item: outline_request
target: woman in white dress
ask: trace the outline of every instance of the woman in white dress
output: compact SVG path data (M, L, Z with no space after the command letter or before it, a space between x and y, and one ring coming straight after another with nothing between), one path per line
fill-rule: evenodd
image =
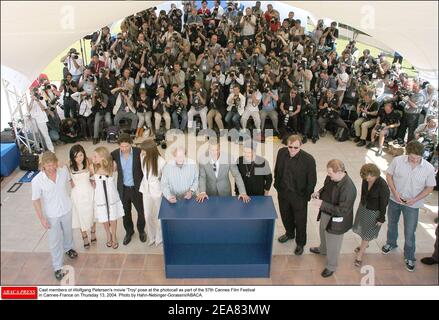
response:
M99 147L94 151L93 158L95 183L96 185L94 197L95 197L95 215L98 222L103 223L107 236L107 247L112 247L113 249L117 249L119 245L116 234L117 226L117 219L118 219L124 216L123 206L118 194L115 181L113 175L113 160L108 150L104 147Z
M72 204L72 228L81 230L83 240L85 249L90 249L90 244L87 232L90 231L91 244L96 242L96 225L94 215L94 183L92 179L93 174L90 162L87 157L84 149L81 145L77 144L70 149L70 164L69 168L71 179L71 184L72 190L71 194Z
M160 221L158 220L158 216L161 203L162 193L160 183L163 167L165 166L166 162L160 155L155 142L151 139L148 139L140 145L143 176L139 191L143 193L143 201L146 224L148 239L148 245L152 245L155 243L157 247L162 241L162 235Z

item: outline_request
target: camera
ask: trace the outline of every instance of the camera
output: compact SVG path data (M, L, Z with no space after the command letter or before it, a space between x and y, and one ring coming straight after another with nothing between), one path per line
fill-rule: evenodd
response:
M293 106L289 106L287 114L285 116L284 121L284 125L287 126L290 119L290 112L291 114L294 110L294 107Z
M386 125L384 124L380 124L375 127L376 133L377 138L379 136L381 132L384 128Z
M88 78L88 80L94 82L95 80L95 76L93 75L89 75Z

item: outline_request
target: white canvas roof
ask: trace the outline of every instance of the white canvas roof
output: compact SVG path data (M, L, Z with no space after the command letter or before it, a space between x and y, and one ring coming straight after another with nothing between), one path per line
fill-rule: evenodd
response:
M24 88L34 79L54 57L82 37L133 13L165 3L165 1L110 1L106 2L96 1L65 1L61 2L49 1L1 1L1 64L23 74L29 81ZM376 1L273 1L272 3L280 2L309 11L316 17L328 18L349 25L370 35L388 47L396 50L415 66L423 75L430 74L430 78L437 83L438 57L438 3L434 1L414 1L410 2ZM270 1L262 1L263 10Z

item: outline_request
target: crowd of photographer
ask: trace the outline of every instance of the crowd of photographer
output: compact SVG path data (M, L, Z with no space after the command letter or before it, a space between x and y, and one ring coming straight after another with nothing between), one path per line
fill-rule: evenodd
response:
M386 141L396 140L402 145L422 135L425 141L438 141L432 135L437 137L437 91L431 85L408 78L398 63L390 64L383 53L374 58L367 49L360 53L353 39L338 55L336 48L339 32L336 21L327 26L320 19L312 32L306 34L303 25L307 23L295 18L292 11L284 21L270 3L264 11L259 1L254 7L239 7L237 3L227 1L225 9L219 0L209 9L205 0L198 9L193 1L184 1L182 10L173 3L169 12L152 8L128 17L121 23L121 32L112 36L109 28L105 27L89 36L91 43L91 61L87 66L78 52L73 48L60 60L64 65L64 77L59 88L47 82L34 90L31 107L48 148L52 148L50 140L58 131L59 139L66 142L92 137L95 144L108 135L108 130L123 125L133 135L142 136L146 129L156 134L174 128L183 130L200 129L211 129L219 133L221 129L251 130L256 129L257 137L264 142L267 116L275 135L283 138L293 133L302 133L305 144L308 138L315 142L329 130L337 140L344 141L352 137L358 146L374 147L378 141L377 155L381 154ZM65 120L60 121L50 120L56 116L53 111L58 104L62 106ZM419 125L428 126L423 135L417 129ZM44 122L50 123L48 131L41 127Z

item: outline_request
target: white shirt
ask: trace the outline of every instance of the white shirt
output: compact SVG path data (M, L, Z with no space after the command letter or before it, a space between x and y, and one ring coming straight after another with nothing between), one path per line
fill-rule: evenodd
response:
M72 206L69 194L69 183L70 177L68 169L65 166L57 169L56 179L56 183L49 179L47 175L42 171L38 173L36 177L32 181L32 200L36 200L41 199L43 212L47 218L57 218L63 216L71 211Z
M77 65L78 63L79 68L76 68L76 67L73 61L74 59L71 57L67 57L64 61L64 63L67 63L67 67L70 74L72 74L72 76L77 76L82 75L83 63L81 56L80 58L79 56L77 60L76 58Z
M245 16L242 17L240 23L244 22L244 24L242 30L242 36L250 36L255 34L256 22L256 17L253 15L252 14L250 20L253 25L252 25L246 20Z
M345 72L343 73L338 75L337 77L338 81L338 85L337 90L340 91L345 91L347 86L347 82L349 79L349 75ZM341 79L342 81L340 81ZM341 82L343 81L343 83Z
M79 115L86 117L89 117L92 113L92 100L90 99L81 98L81 93L79 92L75 92L77 93L72 94L72 98L79 103Z
M262 99L262 94L258 91L256 91L256 97L258 101L258 102L255 106L253 103L252 95L247 95L247 99L246 110L248 110L250 112L259 112L259 105Z
M419 194L427 187L434 187L436 184L434 167L428 162L422 158L420 165L419 163L414 169L409 162L407 155L403 155L394 158L387 170L387 174L392 175L395 187L401 198L406 200L415 198ZM423 199L410 206L413 208L421 208L423 205ZM392 192L389 197L394 201L396 201Z
M40 105L37 101L33 101L30 107L30 114L33 119L38 123L43 123L48 122L48 118L46 112L42 111ZM46 104L45 102L41 102L41 103L46 110Z

